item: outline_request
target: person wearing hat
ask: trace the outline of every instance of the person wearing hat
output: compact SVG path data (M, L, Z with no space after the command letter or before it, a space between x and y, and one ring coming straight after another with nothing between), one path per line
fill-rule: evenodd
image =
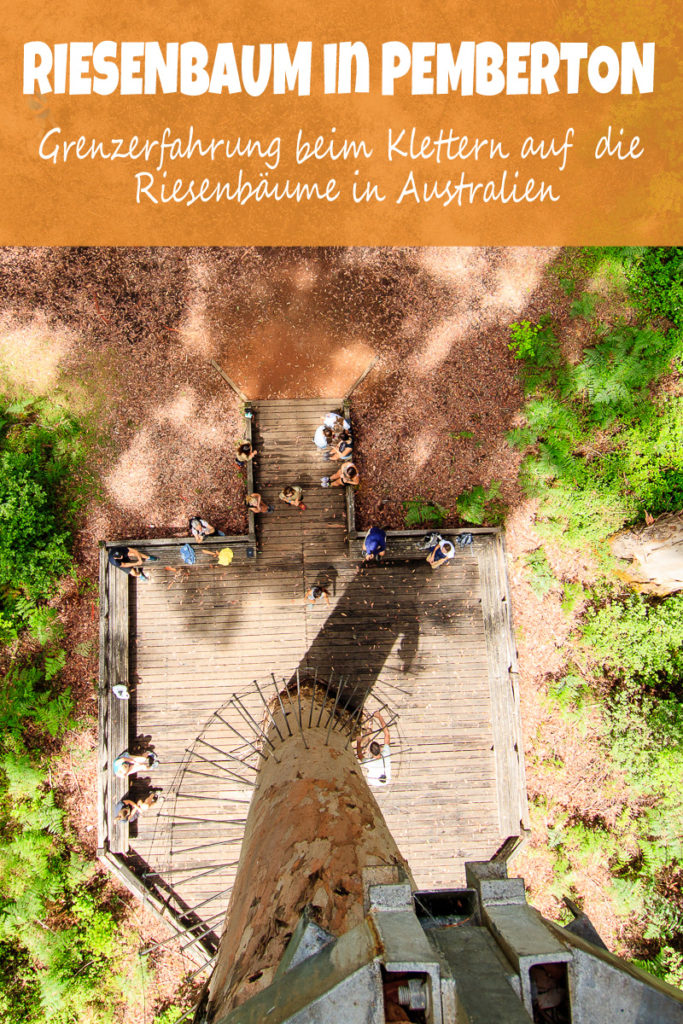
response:
M430 549L426 559L433 569L437 568L455 556L455 546L451 541L440 538L438 543L432 547Z
M386 554L386 534L384 530L378 527L373 526L368 532L364 540L363 547L364 560L369 561L378 560Z

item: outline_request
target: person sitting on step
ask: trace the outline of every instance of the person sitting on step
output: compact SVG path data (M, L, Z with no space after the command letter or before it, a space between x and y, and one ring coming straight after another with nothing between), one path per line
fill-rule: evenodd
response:
M202 543L206 537L216 533L216 529L204 519L196 515L190 517L188 526L189 532L195 542Z
M240 468L246 467L247 463L253 460L258 453L257 450L253 449L249 442L243 442L238 446L235 461Z
M343 431L351 431L351 425L339 412L331 412L326 414L323 420L323 425L330 428L333 432L335 438L338 438Z
M329 447L334 442L334 435L332 429L322 423L315 431L313 440L315 445L320 449L323 450Z
M115 824L121 821L132 823L138 818L139 814L153 806L159 800L159 791L156 789L151 789L147 796L134 799L130 797L125 797L116 804L114 808L116 815L113 820Z
M364 561L371 561L378 560L384 556L386 552L387 542L386 534L384 530L378 527L372 526L364 539L363 548Z
M113 761L112 767L115 776L125 778L142 770L150 770L157 766L159 762L157 755L153 750L149 749L140 755L133 755L127 749Z
M246 506L255 514L268 513L273 512L273 507L266 504L266 503L258 492L253 492L245 496Z
M349 431L343 430L336 444L332 448L327 458L336 461L350 461L353 456L353 448L352 437Z
M335 473L328 477L323 477L320 484L324 487L332 486L337 487L347 484L353 486L358 486L360 481L358 471L355 465L351 462L345 462Z
M438 568L454 557L455 553L455 545L450 541L439 537L439 541L430 549L426 559L433 570Z
M113 566L120 569L126 574L149 583L150 578L142 569L143 564L148 561L158 561L157 557L142 552L132 547L126 546L117 546L109 550L108 557L108 562Z

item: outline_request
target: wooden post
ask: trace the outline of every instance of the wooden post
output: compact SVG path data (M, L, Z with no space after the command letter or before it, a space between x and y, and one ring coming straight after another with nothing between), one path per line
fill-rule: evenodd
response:
M209 984L208 1021L216 1020L269 985L304 908L309 907L317 924L337 936L360 924L364 916L362 880L364 869L396 865L413 885L412 878L370 790L344 726L344 716L334 712L331 698L320 715L323 701L303 685L300 715L296 698L282 701L292 733L290 737L281 711L273 709L274 721L267 736L275 748L263 763L250 806L235 884L232 893L216 965Z

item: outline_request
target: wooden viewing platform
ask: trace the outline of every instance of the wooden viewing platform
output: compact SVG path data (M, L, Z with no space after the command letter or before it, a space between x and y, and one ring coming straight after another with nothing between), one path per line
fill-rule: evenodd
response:
M340 407L340 398L304 401L287 400L254 402L255 487L276 512L258 517L255 537L209 539L196 547L197 564L184 568L178 549L186 539L128 542L159 557L149 570L152 582L143 584L108 566L106 545L101 550L101 644L99 849L105 863L176 930L187 933L187 954L202 964L214 948L228 901L250 797L249 766L240 767L234 757L248 756L248 719L261 720L264 711L252 681L287 680L299 669L344 675L397 718L392 727L392 783L374 791L388 823L421 888L463 886L465 860L490 859L503 843L522 834L527 816L516 676L502 533L494 529L446 532L448 536L471 531L474 540L441 569L430 570L410 531L390 532L387 556L381 564L362 564L351 501L343 488L320 488L320 478L331 470L311 441L324 413ZM112 809L126 785L112 776L111 762L138 737L148 737L161 762L146 778L164 790L165 800L130 826L112 823ZM307 509L303 513L278 501L278 493L287 482L304 486ZM304 592L317 582L329 589L331 605L305 603ZM228 544L236 554L230 567L221 567L201 547L217 549ZM223 707L234 693L243 694L246 728ZM122 702L111 694L112 683L128 681L132 699Z

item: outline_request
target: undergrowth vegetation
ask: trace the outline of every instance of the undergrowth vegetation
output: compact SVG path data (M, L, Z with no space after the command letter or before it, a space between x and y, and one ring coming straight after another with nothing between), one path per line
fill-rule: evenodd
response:
M3 645L0 696L0 1020L5 1024L49 1022L63 1024L112 1021L125 992L127 998L145 981L118 966L131 952L131 939L122 936L117 923L123 905L106 893L102 877L77 853L77 844L52 789L48 756L57 750L54 741L76 726L72 696L60 681L65 662L64 631L56 609L48 603L55 596L61 576L75 573L70 547L71 528L84 493L77 482L82 473L84 446L79 425L65 410L46 402L0 400L0 641Z
M510 348L520 363L520 376L527 396L522 424L509 434L509 443L524 454L519 478L528 495L538 500L538 533L563 547L589 553L600 569L591 586L564 584L561 608L570 616L578 598L583 602L568 647L565 675L547 681L548 700L558 713L570 718L580 735L595 727L613 778L623 778L620 815L610 825L594 816L553 810L547 836L558 892L581 899L576 872L590 873L591 862L609 865L612 905L630 930L632 950L640 952L639 964L673 984L683 985L683 816L680 797L683 774L683 592L657 598L626 589L606 540L619 530L683 507L683 249L585 249L566 253L555 268L559 282L573 301L569 315L589 321L589 340L578 361L563 357L558 330L549 318L512 325ZM526 556L526 578L540 597L559 587L542 547ZM543 797L536 795L537 810L548 816Z

